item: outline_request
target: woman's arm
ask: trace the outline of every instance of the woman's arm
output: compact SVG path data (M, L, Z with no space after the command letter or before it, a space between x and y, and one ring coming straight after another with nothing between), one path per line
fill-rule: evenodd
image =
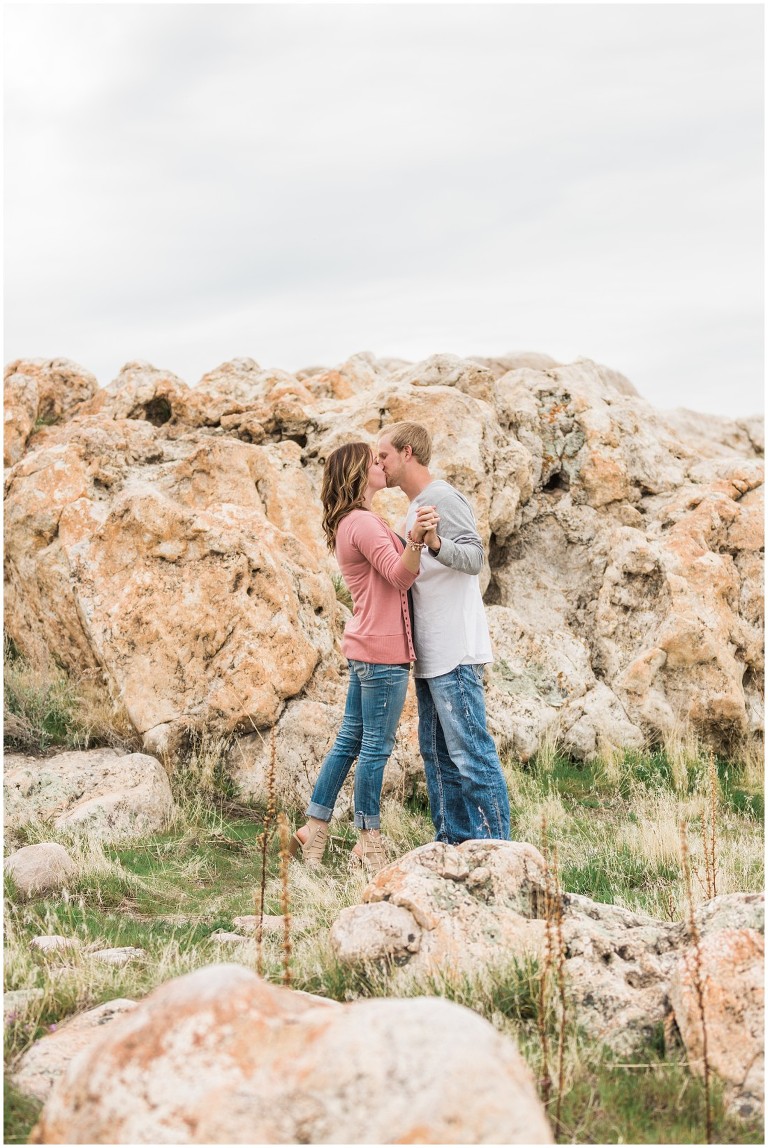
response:
M406 548L401 553L388 527L372 512L364 516L357 516L350 530L350 541L380 574L392 585L399 589L406 590L413 584L420 568L421 548L406 542ZM412 533L416 543L420 542L425 529L420 525Z

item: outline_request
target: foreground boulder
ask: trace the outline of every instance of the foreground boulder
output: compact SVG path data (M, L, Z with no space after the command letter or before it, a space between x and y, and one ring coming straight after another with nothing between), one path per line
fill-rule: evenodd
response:
M467 1009L439 999L373 1000L334 1007L265 982L239 965L215 965L169 982L156 990L72 1063L51 1094L30 1140L34 1143L552 1143L551 1132L528 1069L513 1043Z
M175 809L167 773L155 758L145 754L125 754L109 748L63 753L45 760L14 754L7 755L5 761L4 795L6 827L12 830L33 819L50 820L57 829L75 831L105 840L140 837L163 828Z

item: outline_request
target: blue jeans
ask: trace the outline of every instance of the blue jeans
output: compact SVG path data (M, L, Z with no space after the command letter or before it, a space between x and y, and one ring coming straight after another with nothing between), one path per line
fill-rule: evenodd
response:
M378 829L380 825L380 797L385 766L394 746L396 731L405 700L410 669L399 665L376 664L349 660L350 676L344 717L334 744L323 762L306 812L308 816L329 821L339 792L355 759L357 763L354 786L354 824L362 829Z
M506 784L493 740L487 730L482 665L460 665L448 673L436 677L416 679L420 749L424 761L429 802L437 840L457 844L465 840L486 838L508 840L510 831L509 799Z

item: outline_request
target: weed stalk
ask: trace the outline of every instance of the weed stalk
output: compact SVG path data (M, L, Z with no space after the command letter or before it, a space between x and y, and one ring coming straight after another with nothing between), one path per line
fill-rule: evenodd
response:
M711 1090L707 1032L704 1002L704 979L702 971L701 948L701 940L695 917L691 877L690 856L685 822L681 820L680 830L681 858L689 916L689 926L692 942L692 981L701 1023L703 1075L705 1100L706 1140L709 1145L713 1141Z
M291 935L291 923L289 889L289 875L290 853L289 849L290 829L285 813L281 812L278 816L278 825L280 844L281 909L284 927L283 946L283 984L289 988L292 980L291 959L292 948Z
M545 937L537 1006L537 1025L541 1047L542 1065L540 1081L541 1095L544 1106L548 1107L551 1096L552 1081L549 1070L549 1046L547 1030L547 1009L552 969L554 946L549 864L548 855L548 845L546 816L542 814L541 827L541 850L544 861L544 907Z
M558 1042L558 1088L554 1127L556 1140L560 1138L562 1128L561 1123L561 1108L564 1089L564 1064L567 1010L565 980L565 946L563 934L562 894L560 884L557 846L553 845L552 857L553 907L554 931L557 947L556 964L556 978L560 1003L559 1033Z
M276 733L274 726L271 731L270 748L270 758L267 779L267 806L262 836L261 851L261 879L257 905L258 919L256 934L257 972L259 976L263 976L264 967L263 950L263 924L266 893L268 846L275 820Z

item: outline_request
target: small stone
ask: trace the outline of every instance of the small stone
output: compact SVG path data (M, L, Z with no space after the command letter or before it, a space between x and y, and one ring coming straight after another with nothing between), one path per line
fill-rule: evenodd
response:
M45 997L45 990L40 988L29 988L27 989L13 990L3 994L3 1003L4 1023L7 1027L20 1019L31 1005Z
M90 953L92 958L106 964L121 966L126 964L135 959L145 956L146 954L144 949L127 946L125 947L120 947L97 950Z
M221 930L212 933L209 938L210 941L221 944L241 944L248 943L248 938L240 934Z
M285 926L285 919L283 915L265 914L263 918L262 931L264 935L283 933ZM258 927L259 915L246 915L233 918L233 927L245 933L255 933ZM290 923L291 933L303 931L311 926L311 920L305 917L290 917Z
M75 937L67 937L60 935L47 935L45 936L37 936L30 941L31 946L45 953L65 950L70 949L79 949L81 946L81 941Z

